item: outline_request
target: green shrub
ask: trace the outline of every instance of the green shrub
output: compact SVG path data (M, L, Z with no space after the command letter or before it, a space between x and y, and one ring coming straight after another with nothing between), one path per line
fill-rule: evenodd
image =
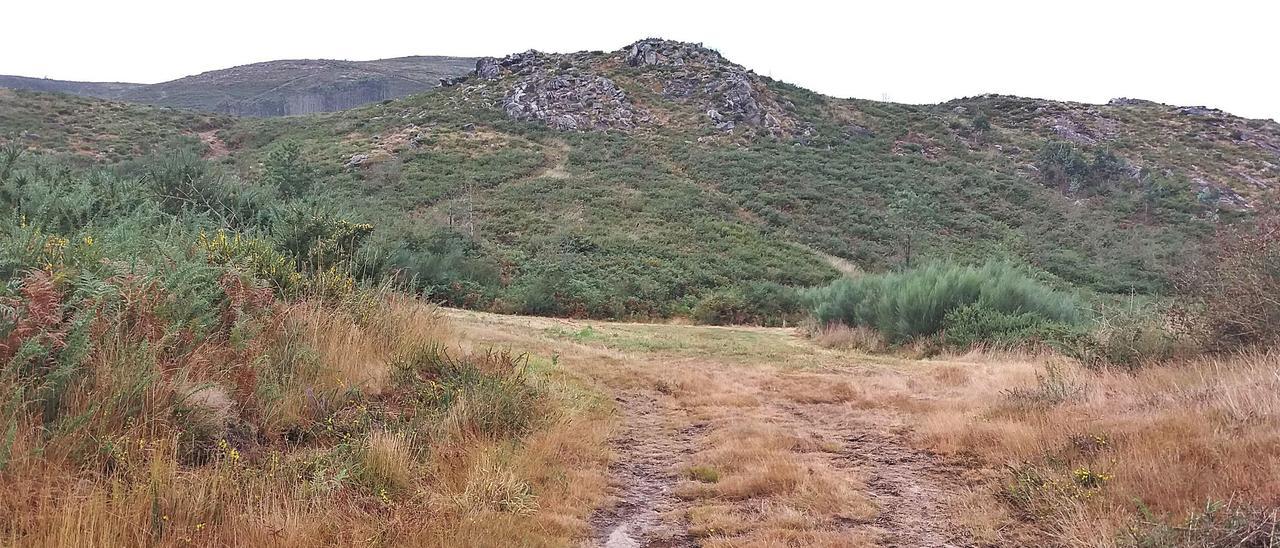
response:
M746 303L740 294L734 291L717 291L699 300L692 310L691 315L696 322L704 324L717 325L725 325L746 323L748 315Z
M691 467L688 471L688 474L691 479L704 483L717 483L720 479L720 472L711 466L699 465Z
M951 310L944 318L944 342L952 347L965 348L981 345L1008 348L1032 344L1053 344L1080 336L1082 332L1072 325L1047 319L1034 313L1008 313L988 308L976 302Z
M303 197L313 184L314 171L309 164L305 162L299 145L295 142L287 141L277 145L267 154L264 164L265 172L263 178L265 184L276 189L282 197L287 199Z
M521 436L532 428L544 411L545 393L527 381L528 356L492 350L483 353L453 355L437 344L425 344L392 363L395 381L427 408L434 408L441 414L443 427L455 434L492 437Z
M1076 325L1081 321L1080 302L1074 295L1054 290L1030 277L1026 271L1006 263L994 262L980 267L945 264L935 264L903 272L840 279L825 287L811 291L808 296L815 316L823 324L841 323L851 326L865 326L877 329L892 342L899 343L918 337L937 334L945 328L947 315L954 310L970 305L1016 317L1026 316L1019 320L989 320L986 329L997 327L1000 321L1007 324L1028 323L1031 318L1068 325Z
M769 326L784 325L801 321L804 311L804 304L798 290L772 282L760 281L713 292L699 299L691 311L691 316L697 323L716 325L749 324Z

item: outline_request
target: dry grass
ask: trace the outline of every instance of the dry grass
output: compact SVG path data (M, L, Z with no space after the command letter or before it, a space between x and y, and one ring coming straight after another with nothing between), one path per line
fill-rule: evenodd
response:
M694 502L688 511L690 533L707 539L709 545L790 545L804 539L819 545L832 545L825 540L848 537L835 534L839 523L864 522L875 516L876 511L861 492L862 487L848 471L834 469L826 457L831 447L811 437L801 437L792 431L755 419L734 421L711 433L704 442L706 448L692 455L687 469L689 479L675 486L676 496Z
M917 417L920 443L938 452L975 458L989 466L988 492L1004 497L999 511L985 512L974 526L999 540L993 524L1011 520L1003 510L1041 534L1071 546L1112 545L1139 521L1138 501L1154 516L1169 523L1180 523L1204 507L1205 501L1229 501L1237 505L1267 508L1280 504L1280 355L1265 353L1227 358L1206 358L1179 365L1146 368L1134 374L1113 372L1091 373L1066 362L1010 356L983 359L968 364L967 380L950 365L918 380L926 392L942 396L923 408L904 409ZM1001 466L1019 472L999 472Z
M320 359L322 370L315 382L341 388L356 388L370 395L378 395L385 386L390 374L389 363L425 340L449 345L454 338L437 308L425 306L411 299L391 296L385 306L360 318L326 303L308 302L291 307L285 317L285 329L299 338Z
M681 498L673 517L705 546L859 546L882 541L868 524L877 516L856 468L843 467L841 427L871 416L899 426L921 447L952 458L956 486L939 518L960 526L979 544L1002 546L1109 546L1131 544L1137 534L1152 547L1174 544L1155 540L1134 501L1141 500L1154 518L1177 527L1166 528L1205 547L1246 529L1230 519L1198 520L1193 528L1181 527L1189 516L1204 514L1206 500L1229 501L1237 507L1276 508L1280 496L1280 355L1261 354L1142 369L1135 374L1089 371L1067 360L1037 353L977 351L925 360L910 360L814 345L784 330L690 328L664 325L590 323L534 318L517 318L459 312L471 332L479 329L488 340L548 350L559 347L570 368L615 389L649 393L671 411L671 432L696 423L702 427L689 454L678 458L676 492Z
M540 416L521 432L466 436L447 424L469 420L465 395L440 411L393 380L391 365L429 342L469 347L435 307L404 297L384 296L354 308L305 303L278 305L264 317L249 350L232 353L213 341L196 347L197 357L142 352L117 332L105 329L86 362L94 374L67 395L65 413L84 415L83 429L42 433L35 415L20 415L0 476L8 492L0 503L0 544L31 546L262 546L267 545L562 546L587 533L586 516L603 496L608 421L596 399L552 368L537 368L510 382L536 392L538 407L511 410ZM218 364L218 357L234 356L235 362Z
M840 324L830 324L820 327L813 335L814 342L821 346L827 348L846 350L857 350L875 353L884 352L887 348L887 342L878 331L864 326L850 327Z

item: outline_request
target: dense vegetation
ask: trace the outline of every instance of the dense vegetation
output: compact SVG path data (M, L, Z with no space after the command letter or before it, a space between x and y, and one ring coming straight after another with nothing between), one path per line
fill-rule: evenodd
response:
M1249 217L1239 200L1259 200L1274 175L1265 152L1278 134L1275 124L1138 102L1099 107L1002 97L965 99L937 107L832 99L764 78L759 84L813 131L792 139L712 130L689 104L652 92L645 69L609 69L607 53L572 61L595 64L649 110L671 115L662 128L631 132L561 132L505 117L488 87L459 86L339 113L268 120L233 120L42 94L5 92L2 125L34 152L93 154L101 165L176 147L207 157L220 175L248 193L270 190L255 204L259 212L294 202L339 212L352 223L373 225L353 259L358 279L395 276L435 302L493 311L598 318L690 317L700 321L776 324L797 320L803 311L787 288L823 285L838 277L834 263L882 273L938 261L974 266L995 260L1025 267L1054 286L1074 285L1101 294L1168 295L1219 227ZM265 235L271 222L256 218L252 230ZM92 149L106 138L112 148L105 156ZM99 126L104 137L81 134Z
M460 353L437 309L372 281L357 258L372 227L347 220L320 204L292 200L298 171L286 149L268 161L266 186L249 184L180 150L104 168L84 170L10 146L0 150L0 391L0 475L9 491L0 507L0 538L13 545L350 544L378 537L389 543L462 542L458 520L494 513L498 524L534 518L511 508L533 502L528 481L496 461L473 475L468 459L521 458L509 445L543 429L562 403L536 378L539 361L502 351ZM417 526L388 529L386 514L431 515ZM534 527L513 524L507 534L538 543ZM555 459L538 458L536 466L558 466Z
M1083 311L1081 301L1071 294L1053 290L1031 279L1024 270L1002 263L990 263L980 268L937 264L898 273L839 279L828 286L811 292L815 315L819 322L874 328L892 342L901 342L946 331L949 336L962 344L1013 338L1019 332L1037 327L1045 329L1054 324L1069 327L1080 323Z

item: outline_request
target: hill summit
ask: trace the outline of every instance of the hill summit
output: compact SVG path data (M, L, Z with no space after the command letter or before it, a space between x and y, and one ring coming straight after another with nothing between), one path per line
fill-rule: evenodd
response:
M794 106L771 91L760 76L700 44L648 38L607 54L588 52L555 55L531 50L498 58L480 58L471 77L448 80L445 84L486 87L495 83L501 94L495 96L498 105L514 120L536 120L557 129L645 129L673 121L654 114L650 102L627 93L617 80L624 79L655 92L657 98L692 108L698 115L693 119L727 132L743 125L778 137L808 134L812 127L799 121L792 112Z

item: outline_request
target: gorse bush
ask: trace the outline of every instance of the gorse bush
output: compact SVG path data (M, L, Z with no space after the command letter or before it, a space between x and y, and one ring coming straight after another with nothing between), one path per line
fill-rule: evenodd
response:
M825 287L810 291L807 296L815 317L823 324L842 323L849 326L864 326L876 329L892 342L900 343L916 337L934 335L948 327L948 315L963 307L976 307L989 312L978 312L973 308L952 315L953 326L962 331L965 338L1027 330L1050 321L1069 326L1081 322L1081 303L1074 295L1055 290L1031 278L1026 271L1008 264L997 262L978 267L947 264L934 264L903 272L840 279ZM955 325L963 319L975 322L970 326Z
M1065 322L1051 319L1033 312L1010 313L990 308L975 302L952 310L944 316L944 342L950 346L960 348L979 346L1006 348L1038 343L1054 345L1065 340L1072 340L1084 334L1077 327Z
M800 321L803 317L805 311L799 290L770 282L757 282L742 286L716 291L700 299L693 308L691 314L694 320L700 323L715 325L739 324L778 325Z

